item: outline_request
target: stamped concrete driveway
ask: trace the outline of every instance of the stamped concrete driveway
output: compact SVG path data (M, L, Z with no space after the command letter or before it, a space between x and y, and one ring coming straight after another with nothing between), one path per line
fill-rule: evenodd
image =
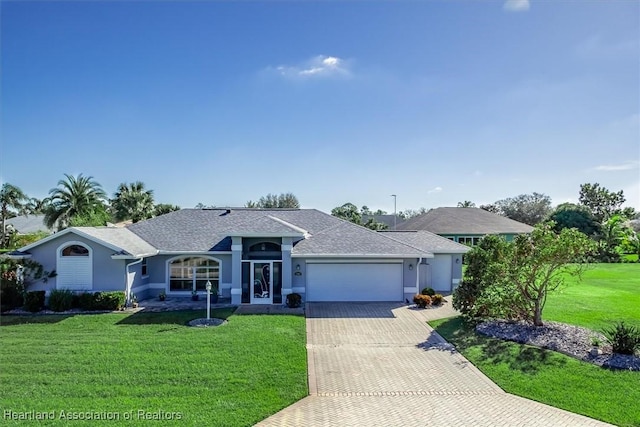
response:
M427 320L450 316L453 312L447 307L430 310L416 310L404 305L389 303L316 303L307 305L307 340L310 395L258 424L260 426L604 426L608 424L505 393L448 344L426 324Z

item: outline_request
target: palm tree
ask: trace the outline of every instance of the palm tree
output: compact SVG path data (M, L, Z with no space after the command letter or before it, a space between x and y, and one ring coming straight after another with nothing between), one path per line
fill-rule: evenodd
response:
M130 184L124 183L120 184L116 192L112 201L112 207L116 220L122 220L131 219L134 223L146 219L151 218L154 214L154 207L153 190L145 190L145 183L138 181Z
M71 175L65 174L65 179L59 181L57 187L50 190L50 203L48 208L46 209L44 221L47 226L53 228L56 223L59 230L68 226L72 218L79 216L91 216L94 212L104 209L104 202L106 198L106 194L99 183L93 180L93 177L80 174L76 177Z
M27 210L28 214L33 215L44 214L46 211L50 203L50 198L39 199L34 197L29 199L25 206L26 210Z
M21 214L25 213L25 204L29 199L20 188L8 183L4 183L0 190L0 213L1 225L0 234L2 238L0 241L4 242L5 226L5 220L14 216L17 214Z

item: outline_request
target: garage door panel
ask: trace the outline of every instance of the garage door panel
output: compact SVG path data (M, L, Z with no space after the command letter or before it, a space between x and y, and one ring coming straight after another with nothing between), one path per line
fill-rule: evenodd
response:
M307 286L306 295L308 301L401 301L403 296L402 279L402 264L377 264L347 263L337 264L307 264Z

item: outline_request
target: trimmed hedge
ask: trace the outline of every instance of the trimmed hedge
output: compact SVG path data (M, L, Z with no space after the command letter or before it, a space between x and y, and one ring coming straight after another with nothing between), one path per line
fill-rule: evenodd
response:
M85 311L105 310L112 311L120 310L124 306L125 300L125 293L122 291L114 291L110 292L105 292L85 293L78 295L78 302L79 308Z
M430 287L425 287L427 288L422 289L421 293L422 295L426 295L430 297L433 297L436 293L434 289Z
M45 296L46 292L44 291L32 291L26 293L24 300L24 308L28 311L32 312L36 312L41 311L44 307L45 300Z

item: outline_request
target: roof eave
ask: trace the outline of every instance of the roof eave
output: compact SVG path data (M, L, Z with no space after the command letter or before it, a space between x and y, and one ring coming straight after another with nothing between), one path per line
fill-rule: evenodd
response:
M369 254L371 253L363 254L345 254L337 253L329 254L331 253L311 254L296 254L292 253L291 257L294 258L392 258L396 259L413 258L434 258L434 254L430 253L412 254Z

